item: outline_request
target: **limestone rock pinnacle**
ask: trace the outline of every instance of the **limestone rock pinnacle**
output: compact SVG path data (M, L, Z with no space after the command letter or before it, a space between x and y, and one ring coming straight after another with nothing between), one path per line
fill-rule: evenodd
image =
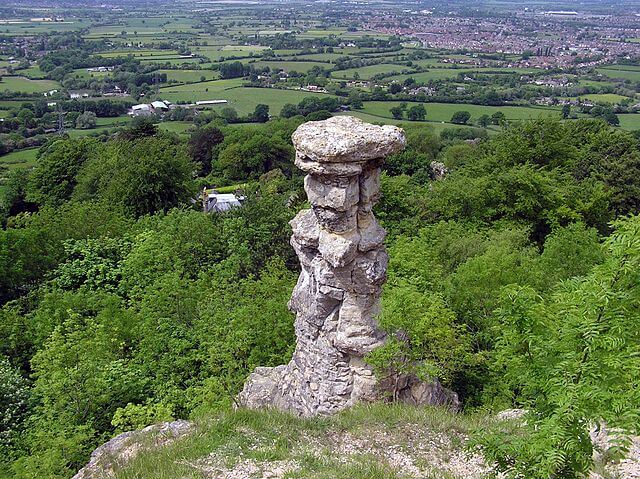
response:
M385 156L401 151L405 145L404 131L394 126L375 126L349 116L338 116L326 120L304 123L291 136L296 152L296 165L307 173L304 184L312 208L300 212L291 222L293 232L291 244L300 260L302 271L288 306L296 315L295 328L297 340L292 360L288 364L272 368L258 368L251 374L239 396L239 404L251 408L274 408L291 411L303 416L334 413L361 401L371 401L381 398L382 392L370 366L363 359L366 354L384 343L385 335L378 327L376 320L382 286L385 281L388 258L383 243L386 232L378 224L371 210L380 195L380 168ZM438 383L430 389L429 399L434 397L433 390L438 388Z

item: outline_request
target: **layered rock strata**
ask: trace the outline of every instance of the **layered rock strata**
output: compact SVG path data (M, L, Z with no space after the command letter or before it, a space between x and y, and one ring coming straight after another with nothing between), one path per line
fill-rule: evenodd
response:
M258 368L249 378L239 398L240 404L252 408L270 407L295 412L304 416L333 413L348 407L359 401L372 401L382 396L371 367L362 358L385 341L385 334L378 328L376 320L382 286L385 281L388 257L383 244L386 232L377 222L371 210L380 196L380 168L384 158L403 149L405 144L404 132L395 126L373 126L353 117L341 116L322 121L304 123L292 136L296 152L296 165L307 173L304 185L312 209L302 210L291 222L293 232L291 243L300 261L302 270L288 307L295 313L296 349L289 364L271 368ZM411 402L422 402L415 391L407 391L406 395L413 398ZM435 397L432 386L428 392L430 398Z

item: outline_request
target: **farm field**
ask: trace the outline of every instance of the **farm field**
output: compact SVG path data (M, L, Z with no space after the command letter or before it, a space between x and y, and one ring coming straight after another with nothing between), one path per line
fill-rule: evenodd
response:
M80 69L73 70L73 76L77 79L90 79L94 78L96 79L103 78L109 76L110 72L90 72L85 68Z
M211 94L238 87L246 82L242 79L225 79L223 80L216 80L192 84L180 85L173 85L160 88L160 96L165 96L169 93L182 93L182 101L196 101L191 99L190 98L190 94L203 93L211 93Z
M618 117L620 121L620 128L627 130L640 130L640 114L619 114Z
M45 73L41 71L39 67L37 66L32 66L26 69L16 70L15 73L21 76L26 77L30 79L41 79L45 78Z
M172 121L163 122L157 125L160 130L168 131L179 134L184 135L188 134L190 129L193 129L194 127L193 123L189 122Z
M57 22L50 22L44 21L40 22L34 21L24 21L7 23L5 22L0 22L0 33L12 35L30 35L55 32L66 32L80 30L89 26L90 22L88 19L78 18L71 21Z
M158 73L167 75L167 81L174 81L180 83L190 83L201 82L203 76L206 81L216 80L219 76L217 72L203 69L199 70L186 70L178 69L180 70L160 69Z
M356 117L373 124L384 124L401 125L418 124L427 126L438 134L445 129L456 128L466 128L473 127L473 125L458 125L445 122L433 121L425 120L427 121L409 121L405 119L399 120L391 118L385 118L369 114L360 110L343 113L339 113L336 115L348 115ZM498 130L494 128L488 128L487 131L490 134L495 134Z
M141 64L148 65L154 64L163 65L168 65L177 66L187 64L199 64L204 65L205 63L201 58L197 57L149 57L149 58L140 60Z
M337 71L332 72L332 77L339 79L353 79L357 77L363 80L367 80L380 73L389 73L396 72L399 74L405 71L412 72L412 68L403 65L387 64L382 64L372 65L359 68L355 68Z
M588 80L578 79L578 84L582 86L604 87L609 87L615 84L613 83L608 81Z
M426 82L434 80L449 80L454 79L460 74L480 73L481 74L503 74L516 73L523 74L532 73L536 71L535 69L521 69L513 68L511 69L505 68L434 68L425 72L413 73L397 75L386 78L386 80L393 81L403 81L407 78L411 77L418 82Z
M117 126L114 125L108 125L104 126L100 126L96 128L90 129L81 130L77 129L71 129L65 131L70 137L75 138L97 135L102 132L111 130Z
M615 104L625 100L629 99L629 97L617 94L611 93L605 94L590 94L584 95L581 97L589 100L600 103L604 103Z
M289 73L290 72L294 71L302 73L306 73L314 67L327 68L330 66L325 63L298 61L260 61L251 64L256 68L269 67L273 71L278 71L283 70Z
M598 68L597 72L608 77L612 79L620 79L634 81L640 81L640 70L635 70L607 68Z
M310 54L297 56L296 58L306 60L324 62L332 62L339 59L345 58L348 55L341 53L317 53L315 54Z
M507 120L521 120L532 119L547 116L556 116L560 113L560 108L544 107L510 106L503 106L497 107L491 106L464 104L434 103L423 103L427 113L426 116L427 121L446 122L450 122L452 115L458 111L468 111L471 115L470 123L472 123L484 114L490 115L496 112L500 111L504 113ZM386 102L375 101L364 103L363 112L381 118L392 118L390 108L398 106L401 102ZM415 103L408 103L410 108Z
M130 117L126 115L117 117L99 118L96 119L96 125L99 127L105 126L124 125L130 122Z
M105 58L111 58L124 57L131 56L135 58L146 58L158 56L176 55L180 54L174 50L145 50L127 49L123 50L111 51L98 53L95 55Z
M207 57L212 61L218 61L229 58L242 57L249 57L258 54L267 49L267 47L255 46L229 45L227 44L220 46L197 46L192 49L193 53Z
M57 82L50 80L32 80L28 78L20 76L3 76L0 82L0 91L6 90L18 92L37 93L46 92L50 90L60 88L60 86Z
M310 96L326 97L326 94L305 92L303 91L260 88L232 87L234 88L220 89L213 91L206 92L202 91L168 91L162 93L162 98L176 103L181 102L190 102L206 100L220 99L227 100L227 104L216 105L210 108L219 110L225 107L231 107L237 110L239 114L244 115L252 113L258 104L265 104L269 106L271 115L278 115L283 106L288 103L297 104L304 98Z

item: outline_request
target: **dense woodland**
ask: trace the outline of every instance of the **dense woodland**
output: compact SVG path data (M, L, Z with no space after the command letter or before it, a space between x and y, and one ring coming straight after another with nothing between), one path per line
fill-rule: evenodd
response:
M305 204L301 173L294 168L290 135L305 118L294 116L250 127L228 125L218 119L194 132L188 142L143 120L106 140L55 138L41 146L34 170L14 172L2 194L0 241L0 455L0 477L35 478L70 478L96 446L118 433L166 419L196 417L230 407L248 373L257 366L274 366L288 361L294 345L293 317L286 306L298 273L298 263L289 244L289 221ZM494 137L471 141L473 130L445 130L438 136L427 126L407 125L408 149L388 159L382 181L383 197L375 213L389 233L387 244L391 258L380 320L392 339L368 358L379 372L410 369L426 379L436 377L459 394L466 410L529 409L526 428L516 435L507 430L485 431L473 439L498 466L518 478L576 477L591 467L590 423L600 420L638 434L640 394L640 327L640 149L638 138L592 118L569 122L549 119L513 124ZM203 186L240 185L248 199L242 207L222 214L203 214L196 197ZM436 180L430 162L444 162L449 172Z

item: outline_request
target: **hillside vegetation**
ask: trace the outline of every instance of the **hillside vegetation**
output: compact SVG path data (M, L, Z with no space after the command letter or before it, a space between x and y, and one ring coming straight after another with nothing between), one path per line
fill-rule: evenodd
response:
M39 149L33 169L12 171L2 192L0 243L0 448L0 478L70 478L87 460L92 450L118 433L175 418L198 418L198 433L160 452L140 456L120 477L198 477L197 469L176 458L197 459L218 450L221 463L203 463L202 467L237 467L225 460L242 451L247 461L292 463L290 477L402 477L411 471L389 466L386 450L409 455L415 467L444 478L457 453L432 462L450 444L482 448L487 461L511 478L580 478L594 467L589 428L601 421L630 435L639 433L640 307L640 151L637 137L598 120L536 120L513 124L490 139L480 129L443 129L438 135L426 125L407 126L408 149L387 159L382 180L383 197L375 213L388 232L387 247L391 258L380 321L392 339L366 359L380 371L410 369L424 379L436 378L460 394L464 415L389 406L362 407L330 419L301 420L277 413L229 412L248 373L258 366L274 366L289 361L294 343L293 318L286 306L299 271L289 240L289 221L304 205L301 175L294 166L290 135L306 119L299 115L245 128L214 119L185 139L142 120L104 139L56 137ZM202 214L196 197L203 187L243 185L244 206L221 214ZM530 411L519 429L493 428L478 416L516 407ZM358 446L353 454L336 449L351 435ZM430 444L431 431L446 438L444 449ZM435 176L434 159L443 163L448 170L442 179ZM420 451L435 451L429 462L420 463Z

